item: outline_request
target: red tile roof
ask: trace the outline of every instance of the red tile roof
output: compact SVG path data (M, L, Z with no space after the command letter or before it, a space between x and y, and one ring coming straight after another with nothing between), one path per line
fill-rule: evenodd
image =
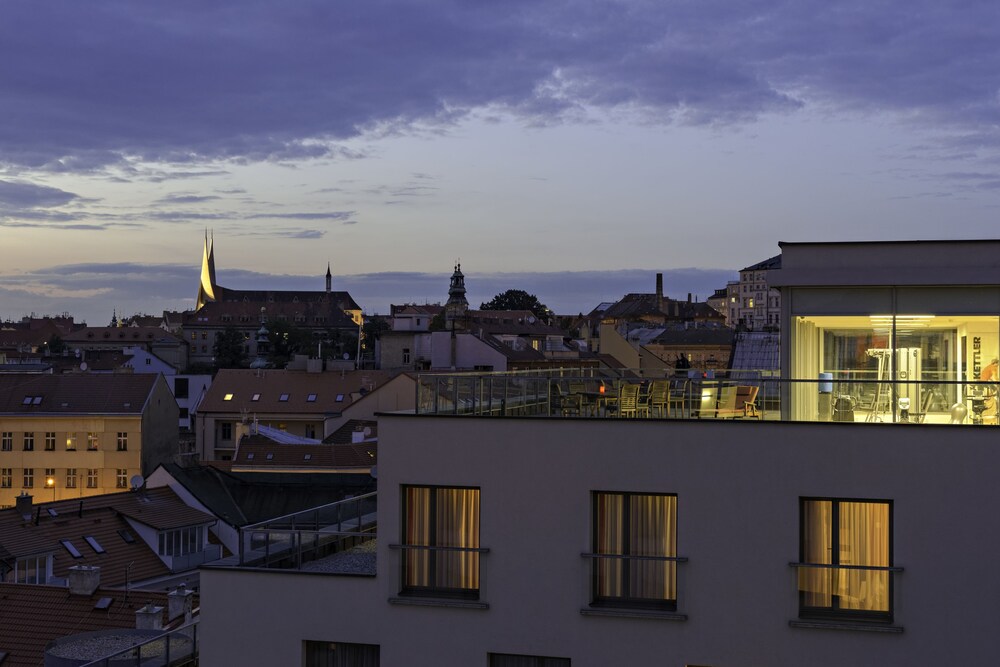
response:
M50 641L79 633L111 629L135 628L135 611L150 602L163 608L163 624L167 623L167 594L157 592L130 592L126 600L125 592L99 588L91 596L71 595L66 587L39 585L0 583L0 650L8 654L2 667L36 667L43 664L45 648ZM102 598L111 598L111 604L105 609L96 609L95 605Z

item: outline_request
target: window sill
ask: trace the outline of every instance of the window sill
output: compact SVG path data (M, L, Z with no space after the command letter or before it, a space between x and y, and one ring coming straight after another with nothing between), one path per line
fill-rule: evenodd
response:
M673 621L688 621L688 615L681 613L664 611L641 609L601 608L588 607L579 609L582 616L595 616L650 619Z
M388 599L389 604L408 606L424 606L439 607L456 608L479 609L484 610L489 608L489 604L481 601L441 598L417 597L392 597Z
M801 620L789 620L789 626L793 628L814 629L852 631L883 633L892 634L899 634L904 632L904 627L890 624L878 624L843 621Z

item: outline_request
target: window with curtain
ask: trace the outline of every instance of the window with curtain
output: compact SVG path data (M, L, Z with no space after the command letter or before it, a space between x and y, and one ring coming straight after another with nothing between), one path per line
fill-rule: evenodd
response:
M676 608L676 561L677 553L676 537L677 497L672 494L649 494L594 492L593 497L593 604L600 606L640 606L672 610Z
M475 488L404 486L402 490L402 532L403 568L401 593L478 599L480 583L480 551L479 524L480 490Z
M304 641L305 667L379 667L379 645L340 642Z
M892 621L892 584L891 501L875 501L803 498L801 502L801 529L799 575L800 617L838 617Z
M571 662L569 658L560 658L510 654L488 653L488 667L571 667Z

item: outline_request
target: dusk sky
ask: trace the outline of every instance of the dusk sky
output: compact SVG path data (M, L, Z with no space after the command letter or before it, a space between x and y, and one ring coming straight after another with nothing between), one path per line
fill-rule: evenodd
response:
M508 287L526 288L559 313L577 313L630 291L652 291L655 272L664 271L668 296L705 298L740 268L778 253L777 241L995 238L1000 190L1000 4L993 2L674 1L270 1L0 0L0 319L67 311L93 324L106 324L113 308L124 314L193 308L205 228L214 230L219 283L235 288L319 288L329 260L339 289L348 289L367 312L385 312L391 302L444 300L453 263L461 259L473 306Z

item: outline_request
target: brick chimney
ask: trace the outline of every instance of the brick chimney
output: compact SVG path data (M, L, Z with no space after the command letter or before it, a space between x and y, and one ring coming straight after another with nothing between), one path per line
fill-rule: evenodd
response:
M15 499L15 506L17 511L25 521L30 521L32 512L33 496L23 491Z
M97 566L76 565L68 568L68 573L69 591L71 595L91 596L97 589L100 583L100 574L101 568Z
M663 298L663 273L656 273L656 307L658 311L662 312L664 303Z

